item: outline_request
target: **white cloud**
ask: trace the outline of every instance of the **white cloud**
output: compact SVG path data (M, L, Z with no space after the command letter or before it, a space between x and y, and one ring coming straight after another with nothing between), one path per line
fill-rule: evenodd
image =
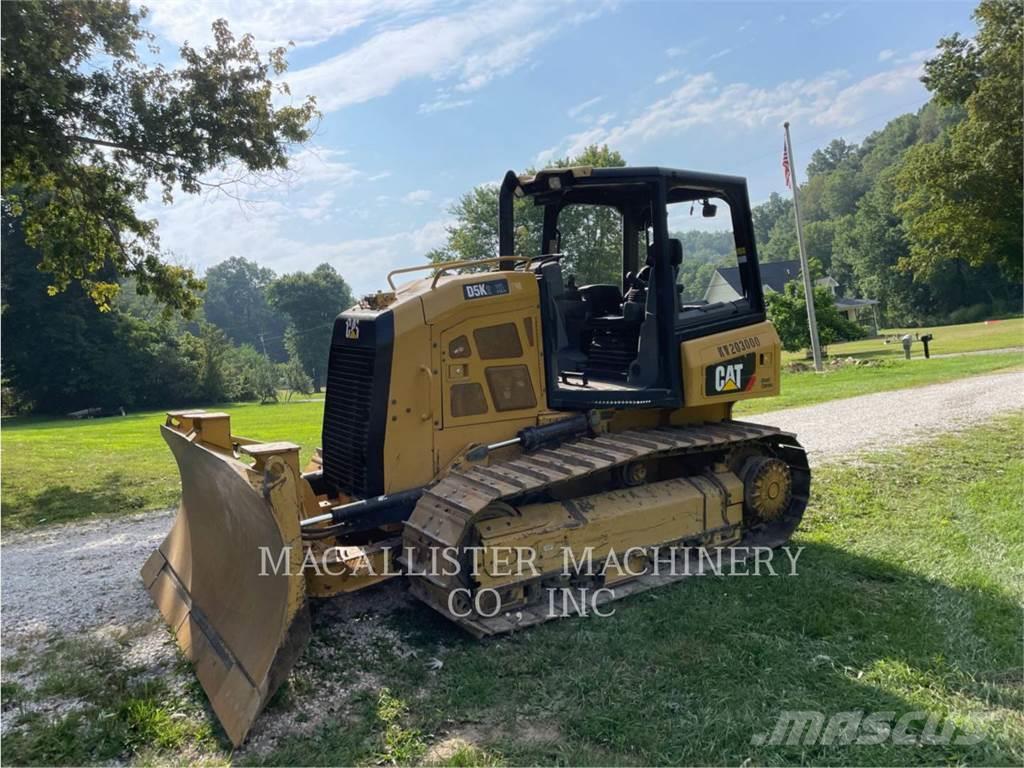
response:
M839 10L822 12L811 19L811 24L818 26L823 26L831 24L837 21L845 15L848 9L844 8Z
M751 26L752 20L747 18L737 29L738 34L743 32Z
M474 91L529 62L536 49L567 26L585 21L604 10L603 4L590 13L566 17L560 3L522 2L499 5L484 2L449 14L416 19L407 24L389 26L357 45L310 67L288 73L287 80L294 95L316 95L320 109L329 112L386 95L404 81L425 78L451 82L454 90L465 93Z
M571 118L575 119L581 114L597 104L605 98L602 94L578 104L572 107L567 111L567 115Z
M419 114L428 114L455 109L470 105L473 99L455 98L447 91L442 89L437 93L432 101L421 103L418 110Z
M458 91L468 92L478 90L496 77L514 70L526 62L530 53L557 32L557 25L525 33L520 37L501 43L495 47L473 53L467 56L462 63L461 80L455 87Z
M690 41L684 44L671 47L665 50L665 54L671 58L682 56L692 51L699 46L706 40L702 37Z
M709 62L728 55L732 52L733 48L725 48L715 53L708 57Z
M923 71L921 64L914 63L903 65L865 78L858 82L839 91L832 99L827 108L819 111L811 120L812 124L840 127L846 127L857 124L868 115L876 112L883 103L901 104L924 89L919 79Z
M308 146L290 157L288 179L292 185L303 185L323 182L338 185L349 184L364 175L351 164L340 160L347 154L345 151L315 146Z
M278 46L293 42L298 46L314 45L386 16L392 20L406 18L429 8L433 0L272 0L257 2L251 0L205 0L199 8L193 0L161 0L149 6L151 27L178 45L186 41L195 46L212 42L211 24L214 19L226 18L236 36L246 33L252 34L260 47Z
M402 198L404 202L416 205L420 205L428 201L432 198L432 193L430 190L422 189L418 189L408 193Z
M895 51L888 49L884 49L878 53L878 57L877 58L879 62L884 62L894 57Z
M785 14L779 14L776 18L776 22L778 23L782 23L786 21L787 17Z
M659 85L665 83L678 77L682 74L682 71L678 69L671 69L657 76L654 83Z
M367 181L373 182L385 179L391 176L392 174L390 170L384 170L384 171L371 175L367 177Z
M914 51L904 56L900 56L893 59L893 63L900 64L919 63L930 57L935 55L935 49L923 49L921 50Z
M357 230L366 231L366 210L358 208L335 207L334 192L321 191L309 197L292 193L258 203L243 204L222 195L186 196L167 207L156 203L145 206L142 214L159 217L161 244L181 261L201 271L229 257L239 255L281 273L310 270L322 262L332 263L347 280L357 295L386 287L384 276L389 269L423 263L425 254L445 241L447 218L430 221L418 227L368 238L346 239L338 236L334 221L327 227L318 227L316 222L324 221L327 211L334 210L331 218L338 218L342 212L353 222L358 221Z
M894 67L845 86L849 74L842 71L827 72L815 78L787 81L768 87L757 87L740 82L721 85L710 71L689 76L668 95L638 109L635 117L616 123L609 120L567 136L562 142L539 153L538 162L577 153L588 145L606 143L618 149L639 145L666 136L679 134L698 126L722 126L734 130L757 130L789 120L836 128L847 128L887 109L905 111L913 100L923 101L926 94L919 80L921 69L918 63Z
M538 166L546 167L555 159L563 157L571 157L579 154L587 147L593 144L603 143L603 138L607 133L605 127L616 117L615 113L604 113L591 121L591 127L573 135L567 149L560 146L554 146L541 151L535 156L535 161Z

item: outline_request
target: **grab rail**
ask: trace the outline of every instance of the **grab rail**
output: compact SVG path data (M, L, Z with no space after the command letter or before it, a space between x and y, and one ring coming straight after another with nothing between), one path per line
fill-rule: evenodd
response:
M513 261L514 266L527 265L537 261L542 261L546 259L559 259L563 257L562 252L552 254L544 254L532 257L493 257L442 263L433 263L396 269L389 272L386 277L388 283L393 292L397 290L392 278L397 275L432 269L436 270L431 285L431 291L435 288L439 279L448 271L454 269L473 266Z
M498 263L504 259L495 256L490 258L477 259L443 263L434 263L396 269L387 274L387 281L392 290L397 290L392 278L397 275L431 269L438 270L431 288L436 286L437 278L447 270L462 267L493 263Z

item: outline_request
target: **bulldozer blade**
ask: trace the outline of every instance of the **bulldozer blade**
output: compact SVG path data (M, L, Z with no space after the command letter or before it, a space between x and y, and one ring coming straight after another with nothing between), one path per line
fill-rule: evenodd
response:
M299 523L304 491L298 469L298 447L287 443L245 445L241 450L257 458L254 467L237 460L229 451L213 449L198 439L200 431L185 432L165 425L161 431L178 464L182 486L182 502L171 532L142 568L142 580L185 654L189 658L216 714L232 743L240 746L261 710L285 678L310 637L310 620L301 565L303 551Z

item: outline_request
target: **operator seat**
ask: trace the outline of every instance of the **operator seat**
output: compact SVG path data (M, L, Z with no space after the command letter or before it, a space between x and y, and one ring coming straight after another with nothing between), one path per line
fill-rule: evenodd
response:
M578 332L573 339L567 332L565 315L568 311L574 317L583 311L582 302L577 298L567 298L560 264L554 260L543 262L537 267L545 287L551 309L551 315L555 318L556 332L556 364L559 372L580 372L587 361L586 355L579 346L580 338ZM574 292L578 297L578 293L573 285Z
M652 269L653 259L649 254L646 266L642 269L638 278L643 278L643 286L638 291L635 302L627 302L624 306L624 317L627 313L626 307L631 303L635 306L628 311L634 316L638 314L641 319L635 358L629 367L627 382L632 385L648 387L653 385L658 377L658 342L656 288L654 275ZM675 238L670 238L667 242L667 253L672 272L673 286L678 278L678 273L682 258L682 242Z

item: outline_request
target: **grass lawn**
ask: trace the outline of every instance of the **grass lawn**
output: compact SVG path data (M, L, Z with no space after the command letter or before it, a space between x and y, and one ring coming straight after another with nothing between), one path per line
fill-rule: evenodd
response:
M837 357L875 358L879 357L903 359L904 354L901 343L884 344L884 336L911 334L934 334L934 339L930 344L930 353L934 355L959 353L1024 346L1024 317L996 321L922 328L905 328L881 329L880 338L869 339L830 345L827 349L828 356ZM804 353L784 353L783 360L787 362L806 359ZM923 357L923 346L916 340L911 350L914 357Z
M967 432L817 471L809 510L792 546L803 547L795 577L696 578L621 601L610 618L565 619L501 639L476 642L417 602L397 612L367 599L368 609L341 622L328 602L315 617L312 643L287 686L270 706L275 715L295 713L296 732L279 741L274 751L234 761L271 764L620 765L680 764L951 765L1021 765L1024 760L1024 698L1021 687L1020 634L1024 532L1019 523L1024 464L1019 443L1024 419L1017 414ZM13 659L15 663L41 665L47 695L67 691L85 704L48 718L37 714L4 738L5 759L12 764L45 763L222 761L231 757L194 691L174 692L132 673L124 656L90 649L90 663L76 666L71 648L57 645L55 651ZM781 710L873 713L889 721L920 711L980 737L974 743L941 745L923 741L924 717L908 723L909 743L757 746L751 738L773 732ZM37 694L20 689L9 694L26 702ZM330 708L315 724L308 713Z
M1024 421L1019 417L907 450L875 455L865 464L832 467L817 473L808 514L794 544L804 547L796 577L701 578L621 602L613 617L563 620L496 641L472 641L423 606L388 617L400 640L392 650L342 646L336 652L348 667L366 665L387 684L350 703L350 713L313 734L295 738L265 761L283 764L363 763L382 758L415 763L430 744L461 734L466 742L454 763L563 764L773 764L1021 764L1024 754L1019 629L1024 533L1019 523L1024 464L1018 442ZM751 736L773 730L779 710L897 712L923 710L965 725L972 714L985 739L974 746L751 746ZM315 643L338 642L338 625L318 622ZM427 672L425 660L442 659L440 671ZM416 657L402 657L403 646L416 648Z
M843 366L818 374L813 371L793 372L783 370L780 396L773 398L754 399L737 404L734 413L740 418L767 411L807 405L854 396L919 386L953 380L967 376L1019 368L1024 364L1024 354L1016 352L924 360L886 359L869 366Z
M3 426L2 518L4 526L14 528L79 519L98 514L138 512L174 506L180 496L178 472L171 454L160 435L158 426L164 422L165 411L151 411L116 417L80 421L34 417L4 419ZM206 410L225 409L231 413L233 433L266 441L288 440L302 446L300 460L304 463L319 444L324 400L312 398L308 401L262 405L247 403L207 406Z
M120 417L78 421L37 417L10 418L3 421L2 519L5 527L18 528L85 518L99 514L140 512L174 506L180 496L177 468L157 429L164 419L164 411L151 411ZM749 401L738 406L735 414L742 417L774 409L811 404L838 398L932 383L1019 366L1023 358L1018 352L972 357L886 362L876 367L846 367L823 374L783 372L781 397ZM207 407L207 411L222 407L231 413L234 433L266 441L287 440L301 445L301 462L305 462L320 442L323 399L306 401L265 405L246 403Z

